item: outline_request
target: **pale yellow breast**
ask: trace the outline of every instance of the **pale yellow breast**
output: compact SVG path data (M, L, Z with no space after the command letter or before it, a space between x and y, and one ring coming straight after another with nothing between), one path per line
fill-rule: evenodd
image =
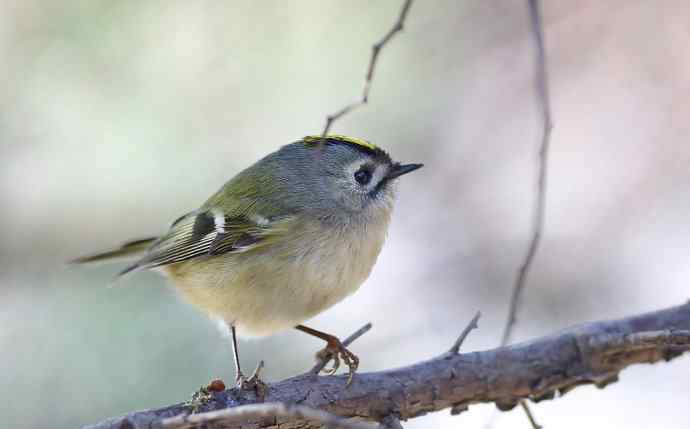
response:
M166 267L165 271L187 300L212 316L234 324L242 335L265 335L297 325L330 307L358 289L369 275L383 245L390 217L387 212L363 225L352 225L338 229L326 228L316 222L304 223L293 229L289 238L256 250L243 253L231 253L205 259L188 261Z

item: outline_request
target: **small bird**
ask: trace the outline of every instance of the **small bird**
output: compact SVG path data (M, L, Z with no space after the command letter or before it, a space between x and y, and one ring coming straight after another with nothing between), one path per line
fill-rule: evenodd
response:
M401 164L393 161L384 150L364 140L340 135L307 137L282 147L236 175L199 208L178 218L164 236L131 241L112 251L76 259L76 264L129 258L135 260L118 275L151 268L169 278L185 299L213 318L224 322L231 333L237 385L241 387L255 381L245 377L241 370L237 346L237 332L249 336L265 336L291 327L324 340L327 344L321 355L334 362L329 374L335 372L342 358L349 368L349 384L360 360L335 336L307 327L302 323L332 306L357 290L368 277L384 243L394 203L396 178L420 168L423 164Z

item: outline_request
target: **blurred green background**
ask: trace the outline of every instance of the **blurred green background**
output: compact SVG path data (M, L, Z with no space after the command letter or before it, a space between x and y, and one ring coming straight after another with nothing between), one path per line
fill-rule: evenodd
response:
M160 276L141 272L107 289L119 266L66 267L64 261L142 236L161 233L176 216L194 208L237 171L279 146L321 130L325 116L359 94L370 48L397 17L400 1L61 1L3 0L0 16L0 352L0 410L5 428L72 428L133 410L182 401L213 377L233 378L230 348L213 323L180 300ZM382 54L369 105L337 122L333 131L370 139L402 161L425 162L426 168L403 182L388 242L370 279L357 294L310 322L314 327L345 336L369 320L375 328L351 348L361 357L363 371L386 369L431 357L446 349L478 308L484 316L463 347L466 351L497 346L506 315L511 284L527 243L540 124L533 83L533 53L525 1L415 1L405 30ZM688 298L690 239L690 120L690 3L683 1L544 1L554 120L545 237L528 284L515 338L522 341L586 320L618 317L683 302ZM689 359L626 370L619 382L602 391L587 387L534 408L540 422L549 427L672 427L687 419ZM265 358L267 380L289 377L307 369L321 343L296 331L240 343L245 368ZM456 418L440 412L405 424L410 428L482 427L494 414L492 406L476 406ZM520 411L495 416L495 428L528 427Z

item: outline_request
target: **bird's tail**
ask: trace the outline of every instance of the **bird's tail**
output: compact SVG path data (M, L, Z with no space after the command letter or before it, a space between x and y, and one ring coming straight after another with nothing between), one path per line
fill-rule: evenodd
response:
M95 263L104 262L114 262L124 260L133 259L145 252L157 239L157 237L152 237L128 242L116 249L97 254L80 257L69 262L75 264Z

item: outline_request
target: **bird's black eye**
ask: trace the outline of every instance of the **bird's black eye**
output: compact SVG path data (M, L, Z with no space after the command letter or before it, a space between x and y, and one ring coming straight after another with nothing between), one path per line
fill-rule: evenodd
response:
M361 169L363 170L358 170L354 175L355 180L361 185L366 185L371 181L372 175L370 171L369 170Z

